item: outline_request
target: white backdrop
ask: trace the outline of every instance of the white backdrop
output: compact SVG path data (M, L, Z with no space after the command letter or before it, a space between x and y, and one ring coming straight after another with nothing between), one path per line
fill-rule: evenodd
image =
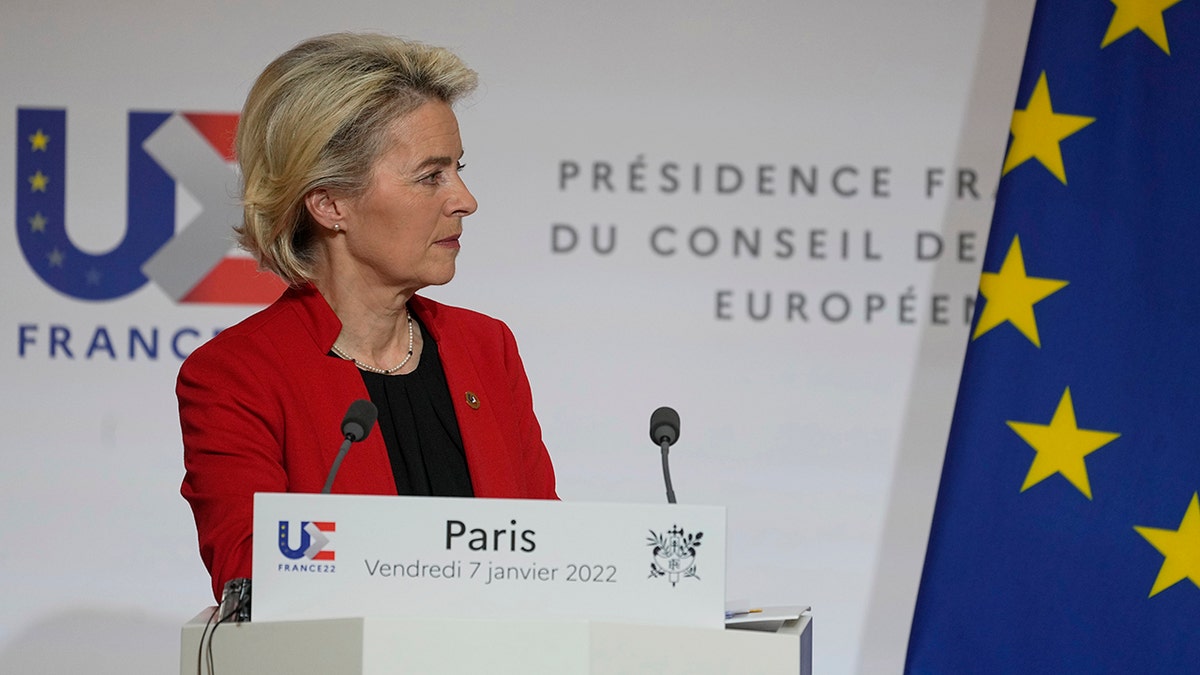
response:
M427 294L504 318L519 338L563 500L648 502L664 500L658 456L646 435L649 411L670 404L682 414L682 436L671 456L679 501L729 507L729 596L764 604L811 603L816 614L816 669L827 673L896 672L902 660L973 298L1033 0L859 0L852 2L636 2L416 3L214 2L40 3L7 0L0 16L0 144L0 196L12 226L2 244L0 360L6 465L0 479L4 547L0 551L0 670L69 673L89 662L98 672L161 673L175 669L179 625L211 601L189 511L177 492L182 473L173 384L179 361L165 344L183 328L208 334L249 314L255 307L177 303L152 282L123 297L101 302L73 298L46 285L23 254L14 204L31 183L16 171L18 107L67 110L66 224L71 241L82 250L104 253L125 235L127 115L133 110L237 112L251 81L270 59L304 37L337 30L378 30L452 47L482 74L483 87L460 111L469 183L482 207L467 222L456 280ZM156 358L128 350L131 327L165 341ZM180 189L179 229L197 214L197 201ZM114 348L88 350L101 328ZM72 357L52 342L67 330Z

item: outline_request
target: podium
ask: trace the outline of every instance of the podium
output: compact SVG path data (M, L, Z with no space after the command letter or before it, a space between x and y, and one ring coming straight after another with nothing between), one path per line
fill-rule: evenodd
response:
M215 630L212 641L214 672L223 675L259 675L266 673L341 675L425 674L556 675L627 675L635 672L662 675L724 675L734 672L811 675L811 617L807 614L782 622L777 631L714 629L584 621L413 619L369 618L225 623ZM195 675L204 626L215 607L208 609L182 627L180 675Z
M712 506L597 504L536 501L257 493L255 497L251 622L221 622L204 637L213 609L200 614L182 628L180 673L390 674L394 673L589 674L643 673L700 675L739 672L811 674L811 620L806 608L763 608L725 621L725 511Z

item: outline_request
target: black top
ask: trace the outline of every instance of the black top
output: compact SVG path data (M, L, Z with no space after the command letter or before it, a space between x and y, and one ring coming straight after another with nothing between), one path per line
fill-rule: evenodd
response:
M422 326L423 346L418 366L413 372L402 375L385 375L360 371L371 400L379 410L378 424L388 452L398 495L473 497L473 489L452 401L434 339Z

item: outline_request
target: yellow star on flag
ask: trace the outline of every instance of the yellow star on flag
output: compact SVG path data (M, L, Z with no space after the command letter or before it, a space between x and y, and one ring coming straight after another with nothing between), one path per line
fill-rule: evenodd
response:
M982 272L980 283L980 292L986 300L972 339L976 339L1001 324L1009 322L1031 341L1034 345L1040 348L1040 340L1033 305L1068 285L1068 281L1027 276L1018 236L1015 236L998 273Z
M63 253L57 248L55 248L47 255L48 261L51 267L62 267L65 257Z
M1006 421L1007 425L1037 452L1021 490L1022 492L1054 474L1060 474L1065 478L1090 500L1092 495L1084 459L1088 455L1119 437L1119 433L1082 429L1078 427L1069 388L1068 386L1061 398L1049 426L1024 422Z
M48 146L49 136L45 134L41 129L38 129L36 133L28 137L31 144L31 151L46 151Z
M1052 106L1045 72L1042 72L1025 110L1014 111L1011 127L1013 139L1008 151L1002 171L1002 176L1031 158L1035 158L1065 185L1067 183L1060 145L1061 141L1095 121L1092 117L1055 113Z
M1151 597L1184 579L1190 579L1195 586L1200 587L1200 496L1195 492L1178 529L1174 530L1135 526L1135 530L1160 552L1164 555L1165 559L1149 595Z
M44 232L47 221L47 219L39 212L29 219L32 232Z
M1138 29L1170 56L1170 51L1163 16L1163 12L1181 0L1110 0L1117 7L1101 44L1102 49L1122 37Z
M31 190L34 192L45 192L49 181L49 177L43 174L38 170L34 175L29 177L29 181L31 185Z

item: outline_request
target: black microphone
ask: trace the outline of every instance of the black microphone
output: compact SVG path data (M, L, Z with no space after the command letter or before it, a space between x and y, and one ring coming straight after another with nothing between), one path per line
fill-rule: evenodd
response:
M362 441L370 432L377 418L377 408L371 401L359 399L351 403L342 422L342 431L344 436L352 442Z
M368 400L359 399L351 403L342 422L342 432L345 438L335 458L321 494L330 493L335 477L346 454L353 443L363 440L370 432L376 420L378 412L376 406Z
M651 439L656 445L660 445L664 479L668 503L675 504L676 500L670 476L668 458L669 447L678 440L680 432L680 419L678 413L672 408L664 406L658 408L651 414L649 431Z
M655 410L650 417L650 438L656 445L666 442L668 446L673 444L678 440L680 424L679 414L674 409L665 406Z

